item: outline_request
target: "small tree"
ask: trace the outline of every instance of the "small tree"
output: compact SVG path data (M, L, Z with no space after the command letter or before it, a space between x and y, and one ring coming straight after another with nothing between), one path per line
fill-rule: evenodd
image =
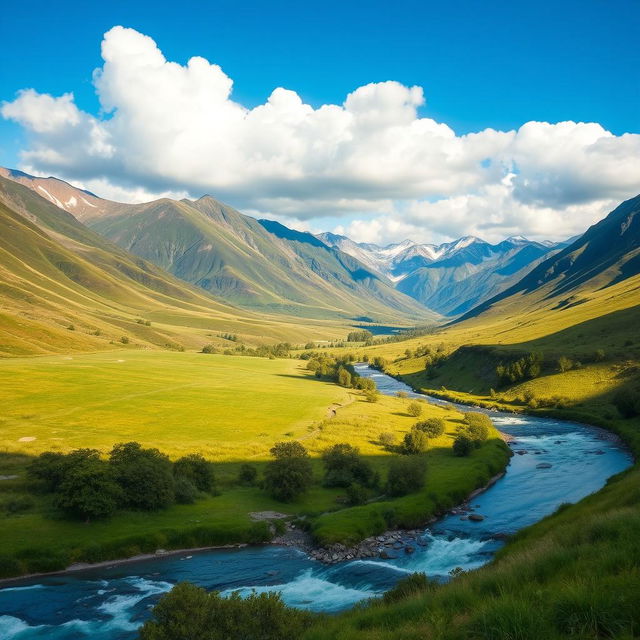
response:
M569 358L565 356L561 356L558 360L558 370L561 372L565 372L573 368L574 364Z
M396 435L391 432L383 432L378 436L378 440L381 445L387 448L390 448L394 446L396 442Z
M425 433L427 437L433 439L442 436L445 430L445 423L443 419L439 418L429 418L429 419L419 422L415 426L415 428Z
M464 421L466 425L464 430L467 436L478 446L487 439L491 428L494 426L491 420L487 415L479 412L466 412L464 415Z
M276 460L269 462L265 471L265 488L270 495L277 500L284 502L291 502L307 491L310 487L312 482L312 466L306 449L298 442L278 442L270 451Z
M341 367L338 371L338 384L349 389L352 385L352 377L350 373L345 369Z
M453 443L453 454L459 457L464 457L469 456L474 448L474 443L472 439L468 436L462 433L456 436Z
M185 477L197 490L209 493L214 489L215 483L215 477L212 463L199 454L191 454L180 458L173 464L174 477Z
M123 495L123 506L133 509L148 510L157 510L168 506L174 501L174 480L172 466L168 457L156 449L145 449L137 442L115 444L111 452L109 461L113 471L116 481L122 489Z
M365 393L365 398L367 402L372 403L378 402L379 398L379 395L377 391L373 390L366 390Z
M426 462L424 457L418 456L395 457L390 463L389 468L387 487L387 493L391 496L402 496L419 490L424 486L425 482Z
M421 404L417 402L411 402L407 407L407 412L410 416L414 417L418 417L422 414L423 408Z
M427 450L428 444L428 438L426 433L414 427L411 431L405 434L403 444L404 452L410 455L423 453Z
M175 488L174 486L175 499L178 504L192 504L196 501L198 494L198 490L190 480L183 476L177 476L175 480Z
M100 460L96 451L95 456L86 457L78 463L69 465L65 472L63 479L57 488L55 503L57 507L70 517L79 518L86 520L107 518L116 511L121 494L120 488L114 480L110 470L106 462Z
M374 475L373 471L370 465L360 457L358 448L346 443L341 443L328 448L323 452L322 457L325 468L324 486L331 487L347 487L355 482L365 486L370 486Z
M256 467L248 464L243 464L240 468L238 476L238 483L249 486L255 485L257 478L258 473Z

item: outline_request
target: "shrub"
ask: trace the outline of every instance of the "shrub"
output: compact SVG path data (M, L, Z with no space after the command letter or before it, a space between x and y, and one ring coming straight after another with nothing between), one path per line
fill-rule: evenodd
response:
M408 393L405 391L398 391L395 395L399 398L406 398L408 397Z
M0 508L8 515L12 515L29 511L35 504L34 500L30 495L8 494L0 504Z
M338 384L349 389L352 385L352 377L350 372L343 368L338 369Z
M312 614L285 606L278 593L250 593L244 600L237 591L226 599L215 591L209 593L204 589L189 583L184 582L177 585L159 600L152 613L152 619L147 621L140 630L140 640L178 640L202 638L208 640L298 640L311 622Z
M55 505L68 516L87 520L107 518L115 512L122 497L121 489L115 481L107 463L100 459L96 451L94 455L86 457L78 463L69 465L62 480L56 490Z
M464 434L460 434L455 437L452 447L453 447L453 454L459 457L464 457L469 456L474 448L474 443L472 439L468 436Z
M640 389L633 389L628 387L619 390L613 397L613 402L623 418L631 418L640 414Z
M202 353L207 354L215 354L219 353L219 350L212 344L207 344L202 347Z
M323 452L322 457L325 469L324 486L329 487L347 487L353 483L357 482L365 486L370 486L374 476L373 471L369 463L364 460L360 457L358 448L352 446L346 443L340 443L328 448Z
M409 455L422 453L426 451L428 446L428 437L426 433L415 427L411 431L405 434L403 442L403 449L405 453Z
M414 417L418 417L422 414L423 408L420 403L416 402L411 402L407 407L407 412L410 416Z
M307 491L310 487L312 482L312 466L306 449L297 441L277 443L270 451L276 460L269 462L265 471L265 489L274 499L284 502L291 502Z
M409 597L416 595L429 589L431 585L425 573L413 573L399 580L393 588L384 593L382 601L386 604L390 604Z
M415 428L425 433L428 438L437 438L444 434L445 428L445 423L443 419L439 418L430 418L426 420L419 422L415 425Z
M361 330L357 331L350 332L347 336L347 342L365 342L372 339L374 335L370 331L366 330Z
M478 446L488 438L489 432L493 425L489 417L485 414L478 412L465 412L463 416L466 427L464 428L465 434L473 440L476 446Z
M379 443L386 448L390 448L394 446L396 442L396 435L391 432L384 432L378 435L378 439Z
M364 504L368 501L369 494L368 490L362 485L357 483L353 483L347 487L346 493L347 499L347 504L350 506L355 506Z
M115 480L123 490L122 502L123 506L134 509L147 510L155 510L168 507L174 501L174 480L172 466L168 457L156 449L145 449L137 442L115 444L111 452L109 461L114 473Z
M186 478L197 490L208 493L214 490L215 480L213 464L202 456L198 454L190 454L179 459L174 463L173 468L174 476Z
M367 402L374 403L378 401L379 397L379 395L377 391L373 390L366 390L365 393L365 398Z
M242 464L239 471L238 478L238 482L243 485L252 486L256 484L258 472L255 466L247 464Z
M425 482L426 462L424 458L419 456L407 456L395 458L390 462L389 469L387 487L387 493L391 496L402 496L419 490L424 486Z
M565 372L573 368L574 364L572 360L565 356L561 356L558 360L557 364L559 372Z
M185 476L177 476L175 480L175 487L174 489L176 502L180 504L193 504L196 500L198 493L196 486Z
M122 336L120 339L120 342L123 344L128 344L130 343L130 339L126 336Z

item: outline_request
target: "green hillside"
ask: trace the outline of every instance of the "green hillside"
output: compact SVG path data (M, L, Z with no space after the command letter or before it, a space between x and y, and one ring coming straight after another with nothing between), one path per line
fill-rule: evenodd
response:
M310 234L294 232L276 223L262 223L219 202L208 195L195 201L165 199L139 205L122 206L115 212L91 218L87 222L93 229L127 250L232 303L247 308L312 318L370 319L384 323L408 323L435 319L436 315L395 289L382 277L369 271L354 259L325 245Z
M0 177L0 355L23 355L44 353L113 349L115 344L122 348L198 348L207 343L216 342L218 332L232 332L248 343L285 340L302 341L314 338L343 337L345 329L330 323L283 323L274 318L237 309L215 299L203 291L188 285L142 259L132 256L85 227L72 216L25 187Z

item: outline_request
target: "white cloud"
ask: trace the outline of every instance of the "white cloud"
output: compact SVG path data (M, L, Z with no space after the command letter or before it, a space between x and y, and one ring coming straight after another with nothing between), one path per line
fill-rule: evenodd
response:
M212 194L243 209L312 229L317 218L347 218L347 230L358 239L383 241L400 240L408 235L416 239L450 238L473 233L495 240L513 233L556 238L582 231L614 202L640 192L640 135L615 136L595 123L560 123L528 122L516 131L485 130L460 137L447 125L417 114L425 101L422 88L391 81L360 86L341 103L312 108L293 91L277 87L263 104L250 110L232 99L233 82L220 67L200 57L191 58L185 66L166 60L154 40L131 29L115 27L106 33L102 44L103 66L93 74L103 113L98 116L79 111L70 92L56 98L27 88L1 107L2 116L20 123L31 135L30 147L23 152L23 169L78 181L102 194L136 202L156 194Z

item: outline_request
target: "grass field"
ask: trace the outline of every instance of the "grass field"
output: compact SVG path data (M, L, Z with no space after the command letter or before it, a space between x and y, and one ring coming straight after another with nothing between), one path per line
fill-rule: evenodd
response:
M418 419L407 414L408 399L381 396L376 403L366 402L362 393L317 380L306 370L304 361L183 353L122 351L79 356L23 358L0 361L0 401L3 407L0 448L0 474L19 477L0 481L0 575L62 568L75 560L97 560L123 557L162 548L179 548L238 542L259 542L270 537L265 524L250 521L249 512L270 510L309 517L317 540L323 543L341 541L352 542L395 525L414 526L459 501L505 466L509 454L497 435L466 459L455 458L451 451L452 437L462 417L458 412L424 403L422 418L438 416L446 420L446 433L430 443L425 489L409 496L347 510L336 499L345 491L321 487L323 469L319 454L331 444L346 442L356 445L385 482L390 453L377 441L381 432L393 432L399 441ZM158 448L173 458L196 451L215 461L220 495L207 497L190 506L177 505L156 513L121 512L108 521L87 524L62 520L55 516L49 496L36 495L33 507L18 515L3 513L2 504L8 499L29 493L24 476L25 466L34 455L47 450L67 451L81 447L93 447L106 454L116 442L132 440ZM236 479L240 463L250 462L262 470L276 441L299 439L310 452L314 469L314 486L303 498L292 504L277 503L260 488L238 486ZM380 514L394 508L394 522L385 521Z

